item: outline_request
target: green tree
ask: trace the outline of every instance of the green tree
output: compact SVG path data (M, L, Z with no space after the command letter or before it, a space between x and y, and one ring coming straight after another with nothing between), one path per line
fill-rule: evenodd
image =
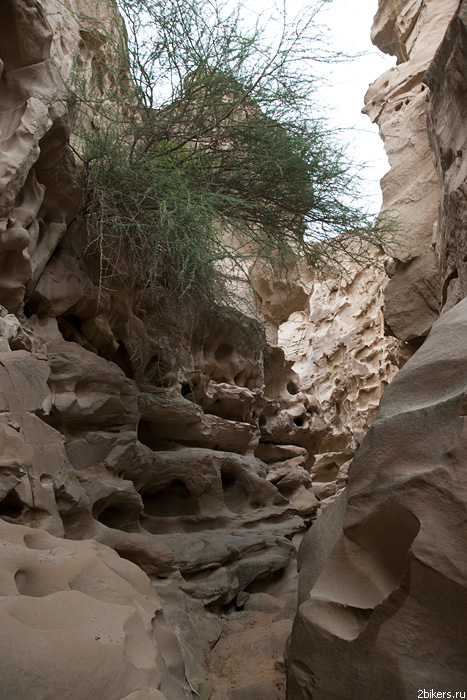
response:
M233 9L214 0L117 0L125 24L117 21L104 39L114 56L113 67L107 65L100 81L72 87L81 156L85 163L89 231L105 252L124 248L133 262L138 283L157 297L167 296L216 313L230 313L240 306L228 280L236 275L248 279L253 264L259 259L284 281L300 258L319 269L342 266L341 252L362 263L372 258L375 246L382 246L391 228L385 221L369 216L358 204L358 183L343 150L316 111L314 100L316 84L310 64L342 58L328 50L316 15L329 0L314 0L304 12L291 19L284 8L248 24L240 6ZM94 115L94 128L78 129L90 114Z

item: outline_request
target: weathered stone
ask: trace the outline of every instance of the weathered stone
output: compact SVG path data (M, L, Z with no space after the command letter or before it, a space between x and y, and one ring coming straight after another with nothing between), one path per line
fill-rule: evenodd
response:
M385 73L372 84L365 98L365 111L379 126L391 169L382 179L383 209L395 217L399 232L391 253L398 263L385 293L385 303L388 325L397 338L408 340L424 337L436 317L441 300L441 278L433 252L437 239L436 224L440 192L439 181L434 167L426 126L427 92L423 77L442 38L450 19L458 4L458 0L438 0L437 2L387 0L380 2L372 34L373 42L384 51L397 56L398 64ZM400 304L401 293L407 301L403 313Z
M1 659L2 692L6 698L33 697L66 697L72 700L92 700L97 697L110 700L134 698L138 700L189 700L191 692L185 680L179 649L174 635L165 625L160 601L142 571L107 548L94 542L72 542L50 536L42 530L34 530L0 521L2 545L2 576L0 582L0 603L2 622Z
M461 688L466 680L464 657L467 651L462 630L463 616L458 613L467 607L467 568L461 554L465 548L465 532L459 525L465 518L466 489L462 475L466 452L465 412L467 389L467 359L465 339L467 331L467 300L462 301L437 321L425 343L398 374L384 394L378 416L351 467L347 507L342 499L323 514L304 542L301 554L306 578L301 587L301 604L294 626L289 658L289 697L297 700L375 697L388 700L413 697L421 688Z
M465 232L466 226L466 139L467 135L464 124L465 102L465 92L467 84L466 34L467 10L461 3L439 48L424 80L430 89L428 112L428 122L429 132L441 185L441 197L439 215L437 252L440 260L443 287L442 302L444 309L450 308L467 294L467 253Z

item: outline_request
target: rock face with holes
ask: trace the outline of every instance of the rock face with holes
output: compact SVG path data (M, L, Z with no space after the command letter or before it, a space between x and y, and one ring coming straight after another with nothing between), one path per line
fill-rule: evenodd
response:
M351 467L348 492L329 507L307 534L300 551L302 562L300 593L301 603L293 628L289 660L289 699L297 700L377 697L383 700L416 697L419 688L463 688L467 679L465 663L466 647L462 613L467 607L467 566L462 553L466 547L465 516L467 497L464 475L467 450L466 413L467 379L467 300L462 301L437 321L425 343L400 371L382 398L379 414Z
M328 429L313 391L303 391L292 364L278 347L270 347L268 359L258 349L246 349L231 325L214 318L204 319L190 335L182 308L169 334L154 303L135 292L130 269L103 286L98 253L89 245L81 216L81 176L69 146L65 80L75 70L92 85L105 81L109 30L118 20L108 3L7 0L0 9L0 119L2 146L0 156L0 435L0 536L12 562L0 585L9 652L3 658L10 696L34 696L33 686L46 696L51 682L50 658L59 657L59 688L68 686L84 700L99 696L134 700L191 697L184 675L204 700L211 689L202 660L219 636L219 623L210 613L232 605L253 586L289 568L295 557L294 536L302 532L318 508L309 469ZM62 650L64 634L72 651L90 661L71 664ZM49 662L34 649L39 634L45 641ZM27 649L27 673L17 670L23 666L19 649ZM164 623L164 615L179 637L172 637Z
M411 354L410 347L395 338L386 336L382 310L385 275L383 267L384 259L381 255L381 267L358 268L351 260L345 261L346 278L310 279L306 304L302 310L294 312L279 328L279 343L300 378L303 387L319 401L329 427L311 469L314 493L322 500L332 497L345 485L349 463L376 415L382 392Z
M365 99L366 103L365 111L379 126L391 168L382 180L383 207L396 217L399 228L399 243L392 252L395 261L386 268L391 278L385 290L385 318L390 331L397 337L418 347L439 314L442 294L442 281L439 268L438 234L436 225L440 192L439 180L434 165L426 125L428 90L423 80L435 52L458 5L458 0L415 1L409 2L382 0L379 4L372 31L372 40L382 51L397 56L397 66L386 72L371 85Z
M0 529L2 544L2 574L0 601L2 623L1 660L2 693L5 698L38 697L57 697L77 700L100 697L104 700L191 700L192 694L185 678L174 633L168 629L164 621L161 601L154 591L148 578L139 568L124 560L108 548L91 541L74 542L54 537L41 529L9 524L1 520Z
M367 109L385 130L392 169L383 182L385 201L400 201L400 213L413 237L408 237L405 263L402 250L388 270L393 276L385 292L385 314L394 333L417 346L432 329L422 346L400 371L382 397L378 415L350 467L348 488L327 508L304 538L299 554L299 608L293 627L288 664L288 700L335 700L368 697L409 699L424 689L464 688L467 678L465 663L466 645L458 613L467 606L467 568L459 555L465 546L465 516L467 497L463 476L467 450L465 420L467 383L465 257L463 237L465 174L463 114L467 16L463 4L440 2L381 2L373 30L376 43L398 56L399 64L369 89ZM426 146L431 142L440 185L434 180ZM432 240L427 234L437 214L440 191L439 221ZM421 86L420 79L441 40L440 45ZM423 117L428 108L428 131ZM428 255L437 266L434 273Z

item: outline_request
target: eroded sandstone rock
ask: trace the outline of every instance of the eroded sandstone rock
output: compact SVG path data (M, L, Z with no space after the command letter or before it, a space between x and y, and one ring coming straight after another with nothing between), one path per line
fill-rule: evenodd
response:
M467 386L467 301L463 300L436 322L426 342L406 364L383 395L378 415L351 467L347 502L341 497L320 517L304 540L300 555L305 562L300 607L294 624L289 659L289 699L298 700L376 697L389 700L414 697L420 688L462 688L467 680L462 610L466 610L467 600L464 528L466 494L463 476L466 450L465 409Z
M423 78L453 14L458 4L457 0L439 0L435 2L406 2L389 0L380 3L372 31L372 39L380 49L397 57L397 65L385 73L372 84L365 98L365 111L379 126L391 168L382 180L383 208L395 218L399 230L398 239L391 252L396 262L391 271L391 278L385 290L385 319L392 333L400 339L414 342L415 348L427 334L432 324L439 314L441 302L441 280L435 249L437 238L436 224L440 191L438 178L433 163L426 125L427 91Z
M315 397L326 419L327 429L310 466L314 492L321 500L336 494L336 480L340 478L339 489L345 484L345 478L340 471L345 469L375 417L382 392L411 353L404 343L385 335L385 326L382 310L385 275L383 266L360 269L349 260L345 260L347 275L341 278L318 278L310 281L307 306L303 311L294 313L279 328L279 341L288 360L294 361L293 368L300 379L302 390ZM385 258L374 250L376 260L380 256L381 264Z
M123 560L109 549L92 541L72 542L54 537L44 531L7 523L0 519L2 547L2 574L0 586L0 603L2 622L1 659L2 694L6 698L35 697L66 697L72 700L93 700L97 697L110 700L187 700L193 696L185 678L183 664L175 635L166 627L160 600L152 588L149 580L139 568Z
M442 302L444 311L449 309L467 294L465 219L466 204L465 197L466 165L465 153L466 139L464 124L466 80L466 32L467 12L462 3L452 21L424 80L431 90L428 109L428 122L429 132L441 185L441 195L438 230L439 240L437 250L440 261L442 280Z

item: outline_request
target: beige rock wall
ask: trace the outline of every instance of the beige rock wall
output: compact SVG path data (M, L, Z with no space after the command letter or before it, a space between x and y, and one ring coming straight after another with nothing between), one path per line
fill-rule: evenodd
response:
M365 98L365 111L379 127L391 168L382 180L383 208L396 217L399 228L399 242L392 253L395 260L388 268L390 279L385 292L385 319L392 333L401 340L412 341L416 348L439 314L441 302L441 281L435 247L438 237L436 226L440 193L439 181L433 162L426 126L427 99L428 89L422 81L450 20L458 4L458 0L442 0L401 2L380 1L372 32L372 39L380 49L398 57L398 65L385 73L372 84Z
M424 258L422 240L434 213L434 181L425 156L416 161L415 153L425 154L429 134L441 187L439 222L429 253L438 266L437 307L431 306L434 317L442 306L442 312L422 346L396 376L383 395L377 417L350 466L348 488L321 515L305 537L299 553L299 607L291 637L288 682L288 700L338 700L345 698L410 699L425 691L439 693L463 692L467 680L465 639L461 622L467 603L467 570L460 554L465 547L464 523L467 498L463 476L466 453L464 416L467 369L466 343L467 315L464 250L465 190L464 125L466 32L466 15L462 3L450 23L459 3L382 3L373 27L376 41L397 55L408 83L401 83L393 121L387 93L381 92L379 124L394 127L389 143L397 141L399 128L403 150L392 162L393 169L382 186L395 202L401 201L401 211L406 221L413 217L413 243L408 240L410 258L391 267L394 274L386 290L385 313L391 325L392 309L399 312L401 336L415 341L422 308L430 306L426 282L436 278ZM370 110L378 108L377 89L390 89L398 67L372 85ZM418 55L422 71L448 28L421 87L419 74L410 72ZM422 103L429 88L428 131L423 131ZM420 121L417 142L412 110L418 103ZM404 196L414 182L420 189L404 202ZM410 166L412 177L404 176L404 165ZM418 175L424 172L425 186Z
M311 468L314 490L319 498L324 499L332 495L345 484L349 461L353 456L376 415L382 393L411 352L400 340L386 336L382 310L384 285L386 280L383 264L384 258L375 251L375 262L380 266L360 268L350 261L346 261L346 278L310 278L307 290L308 297L305 309L293 313L279 328L278 341L288 360L292 360L304 391L317 397L329 428Z
M464 615L467 604L467 569L465 559L465 515L467 499L464 475L467 450L465 416L467 381L467 300L462 301L436 322L427 340L397 375L382 398L379 413L351 467L347 494L330 506L309 531L300 550L301 567L300 606L293 628L289 659L288 700L333 700L367 698L410 700L422 689L448 692L464 689L467 679Z
M103 697L132 700L190 697L186 676L202 700L208 699L212 687L202 662L220 634L220 621L209 612L235 606L240 593L246 601L251 587L291 567L296 556L292 540L314 516L318 506L307 467L327 430L315 397L299 391L298 378L279 348L270 348L270 359L257 349L246 348L232 326L215 318L202 319L193 334L188 333L182 305L169 334L159 308L136 293L129 269L103 286L97 249L89 247L81 214L81 176L69 143L66 79L76 70L89 85L102 76L107 55L108 4L100 3L8 0L0 9L0 266L0 404L0 519L5 547L12 551L11 565L0 584L8 650L4 662L10 697L33 697L39 684L50 696L52 659L59 653L57 694L66 683L81 700ZM47 640L47 664L35 643L38 634ZM17 650L27 646L27 671ZM178 636L174 638L164 625L164 613ZM65 608L74 612L67 622L60 621ZM48 561L42 575L38 572L41 556ZM99 564L102 558L115 573L115 577ZM40 600L33 615L30 599ZM86 119L95 118L91 104Z

